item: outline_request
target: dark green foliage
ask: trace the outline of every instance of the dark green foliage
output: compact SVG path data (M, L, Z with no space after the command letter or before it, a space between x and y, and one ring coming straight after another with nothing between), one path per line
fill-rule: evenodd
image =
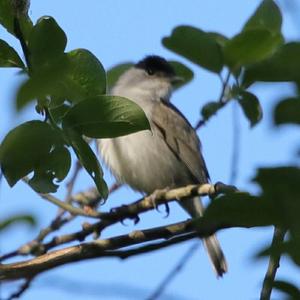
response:
M259 102L258 98L253 94L249 92L245 91L241 91L240 94L240 98L239 96L238 101L245 115L249 121L251 126L252 127L256 125L262 118L262 109Z
M219 109L223 106L222 103L218 102L208 102L202 107L201 114L204 121L208 120L211 116L215 115Z
M19 56L17 52L4 41L0 39L0 67L13 67L24 68L24 64L22 60Z
M51 17L41 17L37 22L33 28L30 34L28 44L31 62L33 66L33 70L38 69L42 67L46 64L51 65L52 61L63 55L67 42L67 38L64 32L58 25L55 20Z
M274 115L274 120L275 124L279 125L282 124L296 124L300 125L300 98L290 98L282 100L275 108Z
M94 181L95 184L101 196L105 199L108 197L108 188L103 178L103 172L99 162L96 156L88 144L79 133L74 130L70 129L66 129L66 133L70 141L72 147L78 159L82 165L86 170Z
M150 129L150 125L143 110L136 104L134 102L123 97L113 96L107 96L103 95L87 99L77 104L69 110L63 119L63 128L71 128L83 135L94 138L104 138L122 136L142 130Z
M223 64L223 58L221 48L219 44L215 39L212 34L207 33L199 29L189 26L179 26L174 29L170 37L165 37L162 42L165 47L181 55L202 67L207 69L213 72L218 73L222 70Z
M246 68L245 73L243 79L243 85L248 86L256 81L274 82L291 81L300 81L300 75L299 71L300 67L300 43L296 42L290 42L282 46L275 52L273 56L259 63L253 65Z
M39 121L31 121L23 124L10 131L2 142L0 149L0 157L1 169L11 187L20 179L33 171L35 175L29 182L36 191L41 192L53 192L57 190L57 185L53 183L54 178L60 181L64 179L67 174L70 167L70 155L66 148L63 147L63 140L59 132L55 130L47 123Z
M285 281L280 281L278 280L274 282L273 287L278 290L284 293L290 297L284 299L291 300L296 300L300 299L300 291L298 287L290 283Z

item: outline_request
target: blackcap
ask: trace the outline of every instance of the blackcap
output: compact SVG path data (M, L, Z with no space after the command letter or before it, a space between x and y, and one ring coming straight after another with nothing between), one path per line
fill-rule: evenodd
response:
M127 184L132 188L143 193L149 194L159 189L180 187L191 184L201 184L208 183L209 176L205 162L202 155L200 141L195 131L189 122L175 106L169 102L172 90L172 85L178 78L170 64L164 59L158 56L148 56L126 71L118 80L112 89L110 94L126 97L137 103L144 111L150 123L152 131L143 131L112 139L103 139L99 141L100 153L106 164L119 182ZM222 276L227 270L227 263L216 236L212 235L203 240L215 271L218 276ZM180 202L181 206L193 217L198 217L202 215L204 210L200 197L195 197Z

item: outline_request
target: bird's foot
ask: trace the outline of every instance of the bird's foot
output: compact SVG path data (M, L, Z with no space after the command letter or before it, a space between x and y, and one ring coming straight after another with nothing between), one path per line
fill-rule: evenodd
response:
M166 192L170 190L168 187L161 190L157 190L152 193L149 197L152 204L156 211L160 213L165 213L164 219L165 218L167 218L169 216L170 212L170 208L168 203L163 203L165 207L165 210L163 211L162 212L159 208L158 198L159 199L161 194L165 194Z

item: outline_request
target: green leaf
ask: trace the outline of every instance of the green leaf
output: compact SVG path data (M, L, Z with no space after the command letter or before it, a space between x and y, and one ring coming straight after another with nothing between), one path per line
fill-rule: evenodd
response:
M163 38L162 42L165 47L174 52L186 58L204 68L213 72L218 73L222 70L223 64L223 58L221 48L220 46L210 34L203 31L199 29L189 26L179 26L174 29L170 37Z
M219 109L223 106L222 103L218 102L208 102L202 107L201 112L202 117L205 121L209 119L212 116L216 114Z
M38 192L42 193L55 192L58 186L52 182L55 178L60 182L67 174L70 167L70 155L67 149L62 146L63 141L58 131L54 131L49 124L39 121L30 121L20 125L7 134L0 147L0 159L1 169L10 186L12 186L20 179L34 171L34 176L29 180L29 184Z
M60 123L69 110L70 110L71 106L67 104L64 103L58 106L52 107L49 108L49 112L52 118L56 123Z
M300 98L289 98L279 102L275 108L274 115L274 121L276 125L285 124L296 124L300 125Z
M272 207L271 203L259 197L252 196L247 193L237 192L239 193L231 193L217 197L210 203L205 211L203 218L197 219L195 220L195 224L200 230L205 224L209 224L216 221L226 227L234 226L235 227L247 227L268 226L278 222L278 215L276 209Z
M299 288L292 284L292 283L284 281L276 280L273 284L273 286L275 289L280 291L288 295L289 295L290 298L287 299L291 300L296 300L300 299L300 292Z
M224 50L225 62L233 71L244 65L252 64L265 59L273 54L278 47L283 43L283 39L281 35L277 33L273 33L265 29L255 29L251 30L244 31L234 37L226 43Z
M28 183L36 192L41 193L55 193L57 190L59 186L53 182L54 176L51 172L43 170L36 170L33 177L28 181Z
M46 123L39 121L30 121L20 125L9 132L3 141L0 147L0 157L1 169L10 186L12 186L20 179L32 171L38 166L42 164L45 158L49 153L56 138L55 134L51 127Z
M107 84L108 90L111 90L113 86L114 86L121 75L126 71L133 66L134 66L134 63L128 62L129 63L125 63L119 64L113 67L107 71Z
M224 47L228 40L229 39L225 36L219 33L215 32L207 32L208 35L218 43L221 47L222 48Z
M15 16L18 16L18 18L20 25L22 33L26 41L28 40L28 37L32 28L32 23L29 17L28 16L26 7L22 7L24 3L24 0L20 1L5 0L1 0L0 3L0 24L7 29L7 31L14 35L16 35L14 31L14 20ZM14 2L21 6L16 9L16 7L14 7ZM16 12L19 11L21 12Z
M54 18L48 16L44 16L38 20L36 24L33 28L29 37L28 46L29 47L31 63L33 64L34 68L40 68L44 64L51 64L53 60L62 55L63 54L67 43L67 39L66 35L56 22Z
M250 122L251 127L255 126L262 118L263 115L259 100L258 99L255 95L251 93L246 91L242 91L238 100L238 102L240 105L245 115Z
M78 102L93 96L104 94L106 90L106 75L103 67L96 57L90 52L84 49L76 49L60 57L50 65L40 69L36 72L21 85L17 93L16 101L16 108L20 110L33 100L50 96L65 99L71 102Z
M272 0L263 0L255 12L247 22L244 26L243 30L247 30L264 28L274 32L280 32L281 30L282 20L282 16L279 8L276 3Z
M271 57L266 60L246 68L243 79L243 85L248 86L256 81L274 82L287 81L300 81L300 43L292 42L293 43L288 43L279 48L277 52Z
M181 63L176 61L169 61L170 64L173 68L175 72L176 76L180 77L183 80L179 82L174 84L173 88L176 90L187 84L193 79L194 75L193 71L191 71L188 67Z
M62 181L67 175L70 169L71 165L71 156L68 150L68 149L61 145L58 145L52 150L46 163L48 169L52 170L53 173L55 177L58 181Z
M82 137L82 136L75 131L71 129L65 129L65 131L68 136L70 140L70 143L78 159L89 174L93 180L100 194L105 200L108 196L108 188L106 183L103 179L103 172L99 162L96 156L90 147Z
M23 69L25 67L23 62L16 51L4 41L0 39L0 67L18 67Z
M102 65L98 59L89 51L85 49L77 49L67 53L67 57L69 65L66 76L66 83L68 86L68 91L71 95L71 90L75 91L72 98L70 100L74 102L80 101L86 98L106 94L106 74L104 69Z
M3 220L1 220L0 223L0 231L2 231L6 229L8 227L17 223L23 223L31 226L32 227L36 225L36 221L34 217L30 215L16 215Z
M299 188L300 178L300 168L296 167L279 167L275 168L265 168L259 169L254 180L256 182L261 186L263 192L262 196L273 205L273 207L277 209L281 219L281 223L290 230L291 234L300 234L300 221L299 217L300 205L300 192Z
M63 119L63 128L71 128L88 137L97 138L109 138L125 135L143 130L150 129L150 124L144 112L137 104L130 100L123 97L115 96L99 96L97 97L89 98L73 106Z

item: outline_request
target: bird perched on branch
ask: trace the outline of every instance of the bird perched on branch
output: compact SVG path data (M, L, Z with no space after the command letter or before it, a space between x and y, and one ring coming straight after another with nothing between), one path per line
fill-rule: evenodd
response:
M113 95L126 97L137 103L144 111L149 119L152 131L143 131L112 139L102 139L99 143L100 152L105 162L117 179L121 182L127 184L135 190L148 194L152 193L157 189L180 187L185 185L207 183L209 179L209 175L201 151L200 141L195 131L188 121L176 107L169 102L172 90L172 84L179 79L170 64L164 59L158 56L148 56L126 71L119 79L111 91ZM213 235L204 239L204 244L207 250L217 276L222 276L227 270L227 263L216 236ZM200 197L196 197L186 200L180 201L180 205L193 217L198 217L202 215L204 210Z

